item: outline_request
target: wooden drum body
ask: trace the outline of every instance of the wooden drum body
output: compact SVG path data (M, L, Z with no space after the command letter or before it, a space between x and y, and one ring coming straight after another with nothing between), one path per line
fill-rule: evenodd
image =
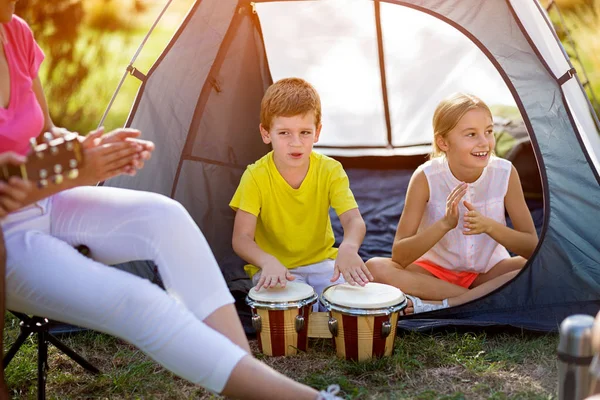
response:
M273 356L287 356L297 354L298 350L306 351L308 344L308 324L313 305L318 297L311 286L303 283L288 282L285 288L262 289L258 291L252 288L245 301L251 308L253 325L256 331L260 351L266 355Z
M334 285L325 289L320 299L329 312L329 329L333 336L338 357L350 360L364 361L377 357L388 356L392 354L399 312L406 307L407 301L403 293L398 289L392 286L378 283L369 283L363 287L346 284Z

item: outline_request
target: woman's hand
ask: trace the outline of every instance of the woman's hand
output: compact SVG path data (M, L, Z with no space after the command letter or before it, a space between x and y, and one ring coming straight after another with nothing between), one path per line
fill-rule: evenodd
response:
M443 217L443 221L445 225L448 230L454 229L457 225L459 216L458 211L458 206L460 201L467 191L468 185L463 182L455 187L452 191L447 198L445 216Z
M493 224L493 220L484 216L474 208L475 207L466 201L463 202L468 211L465 213L464 222L464 227L463 234L468 235L474 235L484 233L489 233Z
M127 128L121 128L112 131L106 134L101 137L101 144L106 144L124 142L129 142L137 144L141 146L141 151L138 153L139 157L135 160L129 173L129 175L135 175L136 171L144 167L144 162L150 159L155 147L154 143L150 141L139 139L141 133L139 130ZM98 129L103 132L103 127Z
M3 218L10 213L24 206L23 200L24 201L32 189L32 185L29 181L25 181L18 177L14 176L7 181L0 181L0 219ZM26 158L10 152L0 154L0 166L8 164L19 165L26 161Z
M140 154L144 149L142 145L133 141L108 141L108 144L102 139L103 130L99 129L88 134L82 142L82 145L85 157L85 164L81 171L80 180L81 184L92 184L112 178L121 174L131 174L135 172L134 165L136 161L140 160Z

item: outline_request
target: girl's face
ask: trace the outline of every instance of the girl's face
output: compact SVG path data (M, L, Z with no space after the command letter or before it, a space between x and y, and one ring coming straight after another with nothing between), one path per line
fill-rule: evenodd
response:
M15 11L15 5L17 1L18 0L0 0L0 23L6 23L10 22Z
M469 111L460 119L458 123L448 134L446 138L438 137L436 138L439 148L444 151L449 162L459 168L483 168L487 166L491 153L495 146L495 138L493 132L493 125L492 118L486 110L478 108Z

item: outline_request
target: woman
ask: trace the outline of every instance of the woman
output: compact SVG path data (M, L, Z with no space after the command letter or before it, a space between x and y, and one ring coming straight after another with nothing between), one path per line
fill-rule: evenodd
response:
M7 252L6 271L6 307L17 311L44 316L115 335L132 343L171 371L212 391L236 398L296 398L300 399L335 398L332 393L320 392L295 382L271 369L253 358L224 279L204 237L184 208L173 200L156 194L105 187L85 186L124 173L134 174L149 157L154 145L137 139L139 132L134 130L119 130L103 136L101 130L81 139L87 163L76 179L42 189L33 189L23 202L34 204L9 214L2 222ZM13 15L15 0L0 0L0 22L4 25L0 63L0 151L8 150L25 153L29 139L49 130L58 136L64 132L53 128L37 71L44 57L26 23ZM135 259L151 259L158 266L166 288L166 293L146 280L107 266ZM72 246L82 244L89 247L94 260L82 256Z

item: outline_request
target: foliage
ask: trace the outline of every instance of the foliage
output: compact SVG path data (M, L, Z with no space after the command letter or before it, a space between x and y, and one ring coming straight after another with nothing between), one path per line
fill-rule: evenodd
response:
M122 18L119 8L123 8L117 0L98 0L95 7L90 7L90 1L76 0L20 0L17 4L16 13L29 23L38 42L46 54L46 58L40 73L44 86L52 118L57 125L70 127L80 125L79 121L87 121L97 116L102 105L93 101L69 101L73 98L81 99L81 92L85 90L93 96L97 90L106 90L104 81L94 85L88 85L93 74L106 68L110 63L109 50L105 43L107 35L117 30L126 35L130 27ZM135 1L130 11L134 13L143 11L143 7L136 4L140 1Z

